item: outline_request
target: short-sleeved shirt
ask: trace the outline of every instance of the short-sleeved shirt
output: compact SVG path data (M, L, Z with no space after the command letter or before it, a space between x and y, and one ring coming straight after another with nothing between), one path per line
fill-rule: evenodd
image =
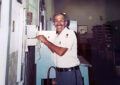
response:
M52 57L56 66L60 68L67 68L76 66L80 64L80 62L78 58L77 57L77 41L76 36L74 32L75 31L70 30L66 28L58 35L57 35L54 43L55 45L61 47L68 48L68 49L64 55L62 56L60 56L55 53L53 53Z

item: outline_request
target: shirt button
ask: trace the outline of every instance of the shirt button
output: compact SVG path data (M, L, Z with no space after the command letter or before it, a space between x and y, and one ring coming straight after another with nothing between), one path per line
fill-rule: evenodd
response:
M61 44L61 41L58 43Z

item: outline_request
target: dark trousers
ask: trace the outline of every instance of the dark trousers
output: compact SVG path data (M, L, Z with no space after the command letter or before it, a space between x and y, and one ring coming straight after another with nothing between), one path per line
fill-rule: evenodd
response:
M56 81L57 85L82 85L82 78L81 74L80 69L76 70L75 69L71 71L64 71L66 72L62 71L64 72L58 72L57 70L57 76Z

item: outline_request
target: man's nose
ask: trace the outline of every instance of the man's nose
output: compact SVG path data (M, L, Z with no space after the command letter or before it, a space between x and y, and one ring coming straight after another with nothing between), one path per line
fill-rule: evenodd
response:
M59 25L62 23L59 21L56 23Z

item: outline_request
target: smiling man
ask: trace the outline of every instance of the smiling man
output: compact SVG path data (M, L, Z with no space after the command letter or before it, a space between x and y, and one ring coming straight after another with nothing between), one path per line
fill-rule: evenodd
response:
M81 73L79 67L80 62L78 58L77 57L77 41L76 36L74 32L74 31L68 29L67 27L68 19L67 21L67 16L65 14L61 13L57 14L53 16L53 21L54 25L56 28L57 37L56 38L54 42L55 43L52 43L49 41L42 35L37 36L36 38L42 42L52 51L56 66L57 72L57 85L82 85Z

